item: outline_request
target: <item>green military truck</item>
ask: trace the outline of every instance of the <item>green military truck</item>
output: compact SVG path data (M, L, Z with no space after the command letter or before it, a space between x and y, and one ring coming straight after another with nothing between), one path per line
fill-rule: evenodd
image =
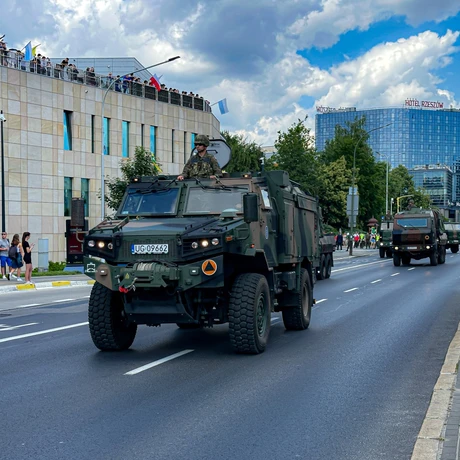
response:
M329 279L331 275L332 269L334 265L333 256L335 249L336 244L335 241L335 235L331 233L324 233L324 231L321 222L322 222L322 218L319 219L320 227L319 231L321 235L319 239L320 257L319 263L316 261L314 262L316 266L316 277L318 280Z
M113 220L105 220L90 231L84 241L84 272L95 280L89 301L89 328L93 342L100 350L124 350L132 345L139 325L158 326L164 323L176 323L179 328L190 329L213 326L228 323L230 341L236 352L256 354L265 350L269 334L272 312L281 312L285 328L289 330L303 330L309 327L312 307L314 274L321 261L320 237L320 213L317 200L300 189L284 171L269 171L253 176L249 174L235 174L218 179L192 179L179 181L174 177L138 177L127 189L120 207Z
M391 258L393 254L392 250L393 230L393 220L383 220L380 225L379 234L379 253L381 259L386 257Z
M447 243L446 247L451 250L452 253L456 253L459 251L460 235L460 222L444 222L445 231L447 236Z
M394 217L393 234L393 260L394 266L408 265L412 259L419 260L425 258L430 258L430 265L435 266L439 264L444 264L446 259L446 247L447 237L444 228L444 224L438 211L430 209L413 208L397 213Z

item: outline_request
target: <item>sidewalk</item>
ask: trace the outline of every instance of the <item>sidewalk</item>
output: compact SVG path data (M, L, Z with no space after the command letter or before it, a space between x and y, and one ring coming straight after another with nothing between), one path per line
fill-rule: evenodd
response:
M3 292L24 291L29 290L49 288L75 286L90 285L94 284L94 280L92 280L87 276L82 274L80 275L68 275L32 277L32 284L24 284L24 279L22 276L22 281L18 281L15 279L8 280L4 279L0 279L0 294Z

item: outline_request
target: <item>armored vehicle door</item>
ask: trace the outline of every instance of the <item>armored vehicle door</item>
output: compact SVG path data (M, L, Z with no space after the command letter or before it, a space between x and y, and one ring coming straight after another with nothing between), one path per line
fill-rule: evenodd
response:
M260 207L261 212L260 214L261 236L260 234L261 242L261 247L264 248L265 253L270 266L274 266L278 265L277 248L279 232L278 225L279 225L278 212L276 208L276 202L270 198L268 187L263 185L260 185L261 206Z

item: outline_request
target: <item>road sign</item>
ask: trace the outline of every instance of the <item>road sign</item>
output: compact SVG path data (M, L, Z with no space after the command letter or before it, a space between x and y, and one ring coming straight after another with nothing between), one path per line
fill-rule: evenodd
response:
M353 215L357 216L358 215L359 203L359 195L353 195L349 194L348 196L347 194L347 214L349 217L352 213L352 196L354 201L353 206Z

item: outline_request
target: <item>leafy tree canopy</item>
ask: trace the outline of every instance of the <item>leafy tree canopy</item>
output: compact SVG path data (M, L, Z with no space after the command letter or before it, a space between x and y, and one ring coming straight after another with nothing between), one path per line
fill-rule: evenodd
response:
M263 156L263 150L254 142L249 142L241 135L235 134L231 134L227 131L223 131L221 134L231 149L232 153L230 162L225 168L225 172L237 172L260 171L261 167L261 162L260 160Z

